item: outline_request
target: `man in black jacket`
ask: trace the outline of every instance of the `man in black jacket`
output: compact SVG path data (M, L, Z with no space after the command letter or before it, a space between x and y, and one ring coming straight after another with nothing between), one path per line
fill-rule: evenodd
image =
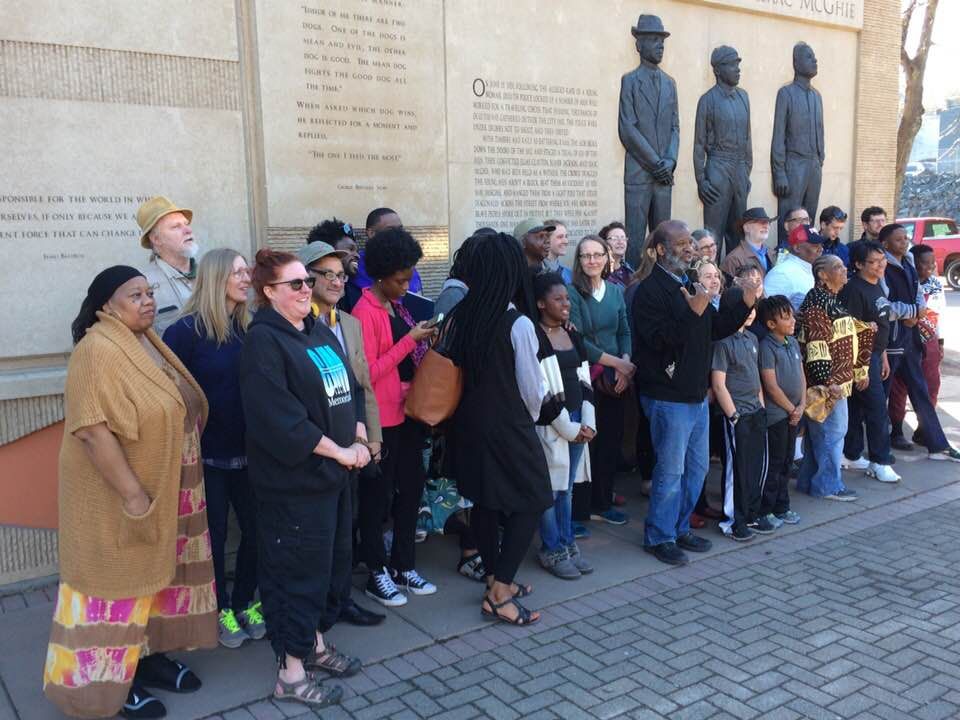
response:
M653 446L657 449L648 513L644 530L644 547L664 563L678 565L688 562L683 550L706 552L712 543L691 533L689 519L701 491L709 465L707 388L709 379L712 342L733 334L745 321L758 295L758 283L745 278L737 281L742 290L742 299L723 312L715 308L704 286L690 282L685 273L695 256L689 228L683 222L671 220L660 224L652 234L650 243L659 258L650 275L639 285L632 304L633 359L637 368L634 379L638 400L650 424Z

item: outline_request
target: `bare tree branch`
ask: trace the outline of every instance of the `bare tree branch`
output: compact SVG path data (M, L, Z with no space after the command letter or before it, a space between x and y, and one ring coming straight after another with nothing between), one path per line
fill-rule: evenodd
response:
M899 200L905 171L916 135L920 128L924 112L923 101L923 84L927 58L932 42L932 33L939 0L927 0L923 9L921 32L916 52L911 59L906 51L906 42L910 24L918 7L917 0L911 0L904 13L902 26L901 63L905 79L904 105L897 136L896 176L895 197Z

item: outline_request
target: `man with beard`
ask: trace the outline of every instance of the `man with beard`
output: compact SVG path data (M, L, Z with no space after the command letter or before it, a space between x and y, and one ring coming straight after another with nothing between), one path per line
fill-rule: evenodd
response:
M721 264L721 270L729 277L736 277L742 267L749 266L757 268L763 277L772 269L776 262L775 257L768 248L766 243L768 238L771 222L776 219L769 217L764 209L759 207L746 210L739 222L743 235L743 239L738 246L728 253Z
M154 330L160 335L178 317L180 310L192 293L194 280L196 276L196 263L199 247L194 238L191 226L193 215L191 210L178 207L166 197L156 196L143 203L137 211L136 218L141 231L140 243L143 248L151 250L151 255L143 275L154 288L156 307Z
M715 309L704 286L690 281L685 274L695 256L691 234L685 223L673 220L659 224L649 240L658 258L649 276L639 284L632 306L633 363L637 366L634 382L639 402L649 422L653 446L657 449L647 518L644 530L644 549L666 564L681 565L687 562L685 551L706 552L712 543L690 532L690 517L701 491L709 465L707 384L710 372L712 342L734 334L748 317L759 293L757 283L747 278L738 280L740 298Z

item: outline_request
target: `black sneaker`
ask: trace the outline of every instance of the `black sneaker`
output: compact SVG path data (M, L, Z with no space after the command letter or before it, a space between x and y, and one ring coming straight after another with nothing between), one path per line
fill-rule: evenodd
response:
M776 528L764 515L752 521L747 523L747 528L757 534L761 534L765 535L775 533Z
M389 572L384 568L379 572L371 572L365 590L366 595L387 607L397 607L407 604L407 597L397 589Z
M393 580L396 586L404 588L408 592L417 595L427 595L434 594L438 591L436 586L419 575L417 571L414 569L405 571L391 571Z
M129 691L126 699L119 713L122 717L138 720L150 720L166 717L166 709L162 702L142 687L134 684Z
M712 543L707 539L697 536L691 532L678 538L676 542L677 546L683 550L700 553L707 552L712 548Z
M904 451L912 451L914 448L913 444L902 435L891 435L890 444L893 449Z
M735 526L727 536L738 542L744 542L753 540L755 538L755 534L752 530L745 526Z
M644 550L653 555L661 562L672 565L684 565L688 563L688 559L683 551L679 548L675 542L667 542L652 546L644 545Z

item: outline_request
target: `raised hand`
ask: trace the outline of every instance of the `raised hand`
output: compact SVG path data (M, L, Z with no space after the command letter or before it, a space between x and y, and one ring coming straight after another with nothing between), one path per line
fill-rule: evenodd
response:
M701 316L706 309L710 302L710 297L705 287L699 283L694 283L696 293L691 295L684 286L680 289L689 307L697 316Z

